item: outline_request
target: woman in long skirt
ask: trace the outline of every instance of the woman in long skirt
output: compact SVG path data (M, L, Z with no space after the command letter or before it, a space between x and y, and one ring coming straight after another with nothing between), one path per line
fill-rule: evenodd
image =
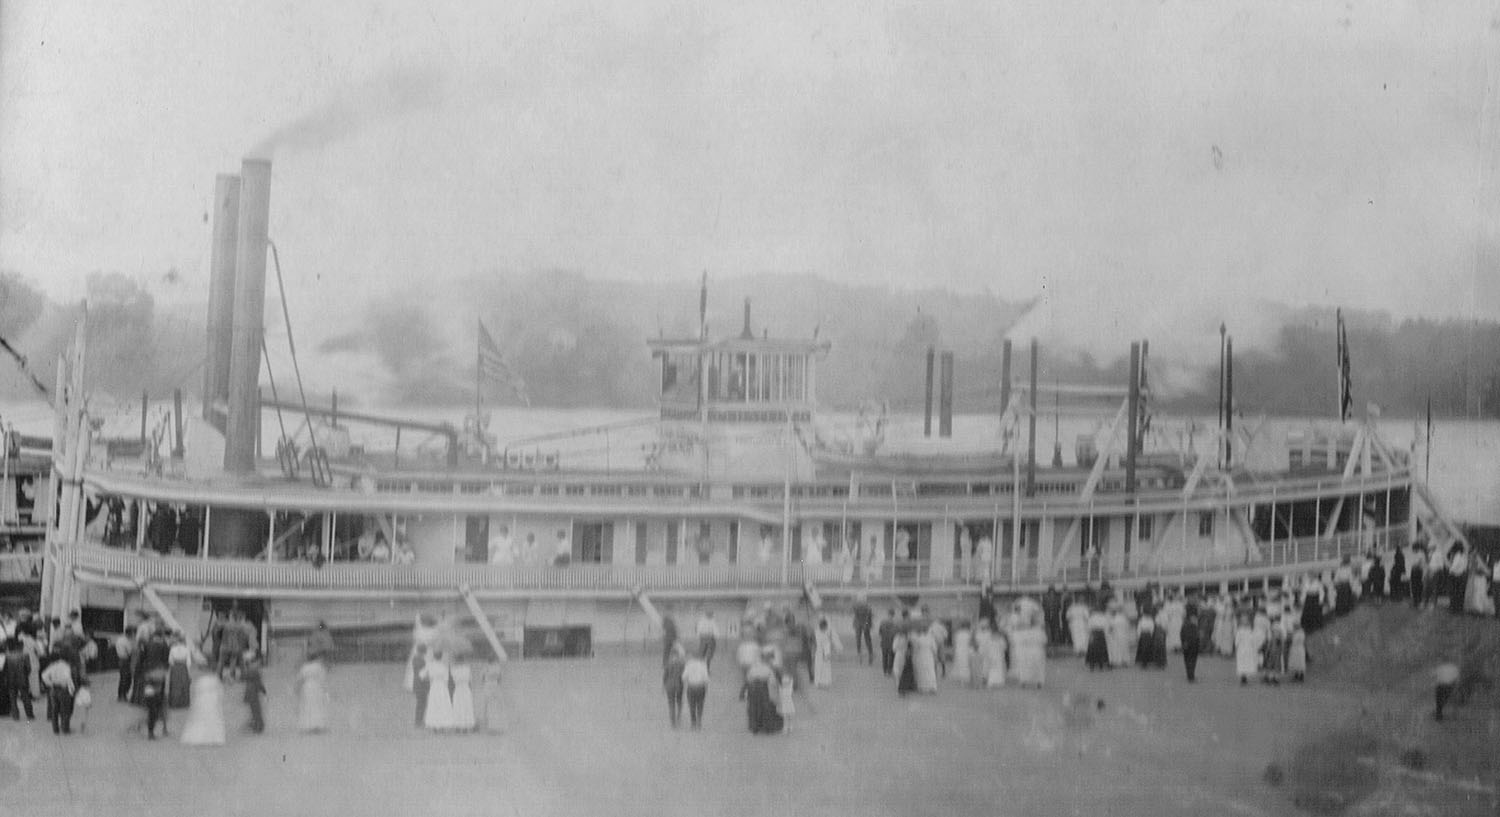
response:
M472 683L472 671L470 665L460 658L452 665L450 675L453 684L452 697L452 716L453 730L464 732L472 731L475 727L476 719Z
M936 640L930 631L921 630L912 637L912 660L914 667L917 690L924 693L937 693L937 683L936 655L937 647Z
M1080 600L1075 602L1069 606L1066 612L1066 616L1071 644L1075 654L1081 656L1086 653L1089 639L1089 627L1088 622L1090 615L1088 607Z
M991 689L1004 687L1008 672L1007 655L1009 644L1007 637L1003 633L995 632L989 640L985 654L986 673L984 679L984 686Z
M185 641L178 636L171 647L169 653L168 682L166 704L171 709L187 709L191 702L191 675L189 669L190 651Z
M327 730L329 698L326 667L320 657L304 661L298 672L296 683L296 690L298 698L298 730L305 732L321 732Z
M1304 681L1307 664L1306 641L1305 632L1300 626L1294 624L1287 655L1287 667L1293 681L1300 682Z
M972 678L974 658L974 635L967 621L960 621L953 636L954 652L954 660L951 674L956 681L964 685L970 684Z
M1220 656L1233 656L1235 648L1235 635L1236 629L1235 610L1232 599L1226 597L1221 600L1216 614L1215 625L1212 641L1213 650Z
M917 691L916 672L913 656L913 638L906 635L898 635L895 642L896 646L895 658L898 694L903 695Z
M1108 648L1111 667L1121 667L1128 666L1130 662L1129 650L1131 629L1129 620L1122 609L1116 609L1112 615L1108 641Z
M1148 614L1143 614L1138 621L1137 630L1137 646L1135 660L1138 667L1144 669L1154 663L1153 643L1156 626L1154 617Z
M1493 616L1496 612L1490 595L1489 578L1489 569L1482 560L1476 557L1476 563L1468 578L1468 586L1465 598L1465 611L1469 613L1484 616Z
M973 653L971 667L970 686L981 687L986 685L988 675L989 653L991 649L990 642L994 640L994 632L990 630L988 622L981 620L973 635Z
M479 730L494 733L502 732L502 716L500 684L501 677L500 666L492 663L483 671L480 692L475 698L476 726Z
M1259 669L1262 638L1249 620L1242 620L1235 631L1235 650L1236 672L1242 685L1248 683L1249 678L1255 675Z
M746 700L749 731L753 734L778 734L784 726L782 716L778 713L776 696L781 692L775 674L767 664L758 661L746 672Z
M1101 610L1097 610L1089 616L1087 623L1089 630L1089 639L1085 657L1086 667L1090 670L1104 670L1110 667L1108 648L1108 632L1110 625L1110 620L1106 613Z
M226 728L222 705L222 685L215 672L205 671L192 682L191 703L181 735L181 742L188 745L224 745L226 738Z
M449 665L440 651L434 654L433 659L421 670L421 676L428 680L430 684L424 722L426 728L436 731L446 731L454 728L454 717L453 700L449 688L450 673Z
M1041 626L1019 629L1012 634L1017 682L1023 686L1034 685L1040 689L1045 683L1045 663L1046 631Z

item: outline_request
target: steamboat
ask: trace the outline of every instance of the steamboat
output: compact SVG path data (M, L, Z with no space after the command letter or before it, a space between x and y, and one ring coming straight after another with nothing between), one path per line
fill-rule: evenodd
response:
M747 302L743 331L731 337L652 338L644 347L661 365L660 414L632 430L653 435L648 453L631 464L572 461L566 443L581 436L625 436L626 429L603 427L491 446L477 412L468 429L323 408L262 394L270 190L270 162L247 158L238 174L219 176L216 189L202 416L179 418L168 450L118 457L92 439L83 362L84 330L58 372L58 435L47 470L29 470L47 503L40 597L48 615L81 608L98 629L119 628L135 610L150 610L193 637L232 609L247 615L271 654L300 640L321 620L333 629L346 659L404 658L412 622L422 613L452 616L495 656L587 653L596 645L635 645L657 637L663 611L684 618L712 609L733 635L744 612L767 602L841 606L862 593L878 606L896 598L953 606L989 587L1003 596L1091 584L1209 587L1275 584L1374 548L1463 538L1413 472L1407 453L1387 447L1369 422L1344 421L1309 430L1259 460L1248 455L1248 439L1221 420L1207 444L1185 451L1148 451L1145 344L1132 346L1130 380L1119 388L1040 386L1034 341L1026 377L1013 377L1007 345L994 447L982 451L944 438L951 426L951 357L928 358L929 428L935 367L941 373L937 436L899 445L883 439L877 417L862 437L830 440L817 412L817 369L832 348L827 340L756 335ZM1075 463L1037 462L1038 400L1050 408L1066 399L1104 405L1102 431L1079 442ZM262 413L273 409L304 417L307 439L282 438L270 457L261 442ZM337 429L361 422L396 431L392 451L350 445ZM441 452L400 450L402 430L443 440ZM17 506L8 490L0 509L14 523Z

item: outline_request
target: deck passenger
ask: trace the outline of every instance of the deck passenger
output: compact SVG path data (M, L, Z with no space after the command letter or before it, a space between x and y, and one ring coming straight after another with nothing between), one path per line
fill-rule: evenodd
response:
M498 535L489 542L489 560L491 565L500 566L510 566L515 560L514 548L508 526L502 525L498 527Z

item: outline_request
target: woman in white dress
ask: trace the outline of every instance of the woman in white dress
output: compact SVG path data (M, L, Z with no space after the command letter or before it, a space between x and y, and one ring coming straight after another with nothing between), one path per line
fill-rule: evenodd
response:
M813 677L815 686L821 688L830 688L832 683L831 658L834 653L842 651L842 644L837 634L830 626L826 617L821 619L814 634Z
M1230 656L1234 655L1236 621L1233 600L1226 596L1220 599L1216 613L1212 641L1213 651L1222 656ZM1321 604L1321 600L1316 603Z
M181 743L188 745L198 745L219 746L224 744L226 739L226 728L222 705L222 684L215 673L205 671L191 682L191 701L181 736Z
M983 645L982 662L985 668L984 686L991 689L1004 687L1008 668L1006 659L1007 641L1003 634L988 631L988 625L983 625L987 634Z
M1260 634L1251 621L1242 619L1236 629L1234 639L1235 646L1234 653L1236 664L1236 672L1242 685L1247 684L1250 677L1259 672L1261 648L1264 642Z
M327 729L328 718L329 696L327 684L327 669L321 658L313 658L304 662L299 670L295 686L298 699L298 729L304 732L321 732Z
M421 677L429 681L429 689L424 721L426 728L436 731L446 731L452 729L454 724L453 702L448 687L450 676L449 666L441 652L434 654L433 660L429 661L421 671Z
M1022 686L1034 685L1038 688L1042 687L1045 681L1045 658L1046 632L1041 626L1030 626L1016 630L1013 634L1013 655L1017 680Z
M1089 637L1089 608L1080 600L1070 605L1067 610L1066 615L1071 643L1075 654L1080 656L1084 655L1087 649Z
M970 684L973 672L974 644L974 635L967 621L960 621L953 636L954 652L954 660L951 674L955 680L964 685Z
M472 688L472 671L470 665L460 657L451 665L450 674L453 683L452 700L452 728L458 731L473 731L476 725L475 703Z

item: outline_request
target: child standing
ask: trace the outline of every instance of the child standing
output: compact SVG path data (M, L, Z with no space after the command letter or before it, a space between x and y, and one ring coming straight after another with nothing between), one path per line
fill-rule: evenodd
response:
M789 735L792 730L792 717L795 713L794 695L796 684L794 672L785 670L778 665L775 677L780 679L779 693L777 698L778 712L784 721L784 731Z
M87 677L80 680L74 698L74 708L73 717L76 728L80 732L85 731L92 702L92 695L88 683Z
M156 736L155 731L157 724L161 724L163 737L167 736L167 727L164 715L164 701L166 681L166 669L159 667L155 667L145 673L141 687L142 704L146 712L146 726L149 739L155 740Z
M696 730L701 728L702 717L710 675L706 656L696 655L686 662L682 675L688 703L691 727Z

